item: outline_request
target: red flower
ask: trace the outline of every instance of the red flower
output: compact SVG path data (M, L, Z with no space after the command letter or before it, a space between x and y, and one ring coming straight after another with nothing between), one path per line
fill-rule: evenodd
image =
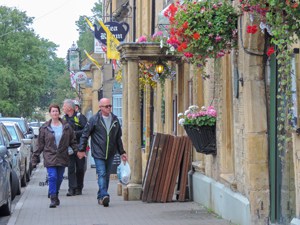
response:
M188 22L187 21L183 23L182 27L183 29L187 29L188 27Z
M269 47L266 54L270 57L275 51L273 46Z
M287 0L286 0L286 4L291 7L293 8L297 8L299 5L300 4L295 1Z
M256 33L258 29L257 30L257 25L249 26L251 25L247 26L247 33L255 34Z
M185 42L184 41L181 45L182 48L185 49L187 48L187 43Z
M196 40L198 40L200 38L200 34L196 32L193 34L193 38Z
M178 52L182 52L183 50L182 46L180 46L182 45L178 46L177 50Z

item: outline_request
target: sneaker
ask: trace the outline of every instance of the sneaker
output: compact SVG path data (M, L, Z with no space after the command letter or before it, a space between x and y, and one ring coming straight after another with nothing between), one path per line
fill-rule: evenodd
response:
M105 196L105 198L104 196L102 202L104 207L108 207L109 205L109 196Z
M103 200L102 199L98 199L98 203L99 205L103 205Z

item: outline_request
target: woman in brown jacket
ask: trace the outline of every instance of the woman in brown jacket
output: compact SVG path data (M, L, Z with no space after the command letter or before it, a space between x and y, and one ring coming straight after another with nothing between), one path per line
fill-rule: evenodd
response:
M76 137L74 132L71 126L60 118L60 109L58 105L53 104L49 106L49 112L51 119L44 124L39 130L37 149L33 154L32 159L32 165L35 167L38 161L40 155L43 151L44 165L47 169L49 186L49 193L51 201L49 208L54 208L60 204L58 197L59 190L62 182L65 169L68 165L69 160L68 149L69 145L73 149L74 153L78 151L76 141Z

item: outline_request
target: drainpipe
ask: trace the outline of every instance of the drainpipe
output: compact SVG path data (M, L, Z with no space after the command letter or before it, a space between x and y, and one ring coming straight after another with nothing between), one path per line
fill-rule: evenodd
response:
M112 0L111 0L110 5L110 23L112 20Z
M271 56L270 67L271 71L270 76L270 113L269 122L270 126L269 131L269 153L270 187L270 217L271 223L275 223L280 217L280 191L279 182L280 178L278 177L281 174L280 169L280 160L278 156L277 145L277 125L276 121L277 117L277 86L278 83L277 78L277 66L276 59L274 55Z
M136 0L133 0L133 42L135 42L136 38Z
M151 12L152 10L151 25L151 34L152 36L155 32L155 21L156 13L155 6L156 6L155 2L156 4L155 0L152 0L152 5Z

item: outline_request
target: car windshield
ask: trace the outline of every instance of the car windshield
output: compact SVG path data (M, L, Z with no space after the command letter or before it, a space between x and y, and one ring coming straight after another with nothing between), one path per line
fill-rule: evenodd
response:
M3 117L5 118L0 118L0 120L5 121L10 121L17 122L22 130L23 133L27 133L27 128L25 124L26 123L24 119L18 118L7 118Z
M15 128L12 126L6 126L6 127L10 134L13 140L18 141L20 141L16 132Z

